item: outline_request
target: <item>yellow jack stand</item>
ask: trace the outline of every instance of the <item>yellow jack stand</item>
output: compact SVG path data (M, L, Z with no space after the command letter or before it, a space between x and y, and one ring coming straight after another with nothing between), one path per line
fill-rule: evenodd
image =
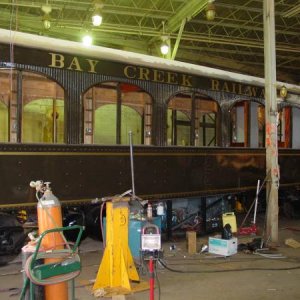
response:
M148 289L150 285L146 282L140 282L139 276L135 267L131 253L128 244L128 239L129 211L128 204L129 198L114 197L111 202L106 202L106 246L93 289L94 295L97 297L111 297L115 295L123 295ZM139 282L133 285L129 282L131 281Z

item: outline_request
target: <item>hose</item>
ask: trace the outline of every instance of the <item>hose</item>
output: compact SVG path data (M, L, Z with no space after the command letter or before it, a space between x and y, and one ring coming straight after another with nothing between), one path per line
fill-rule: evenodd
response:
M167 266L167 265L163 260L159 259L159 263L166 269L172 272L179 273L221 273L232 272L251 271L278 271L295 270L300 269L300 265L298 265L294 267L274 268L254 268L256 267L248 268L231 269L213 270L193 270L187 271L176 269L171 268Z
M34 272L34 268L32 268L32 265L33 253L27 260L24 267L24 270L27 276L30 280L32 282L37 285L42 285L42 286L61 283L72 279L76 277L80 274L80 270L79 270L65 274L45 279L40 279L36 277ZM36 259L36 260L41 259L56 259L63 260L58 262L56 263L63 263L64 259L65 261L69 260L76 261L80 262L80 258L78 254L76 253L70 253L70 251L66 249L65 250L63 249L64 250L59 250L48 253L49 252L41 252L37 254Z

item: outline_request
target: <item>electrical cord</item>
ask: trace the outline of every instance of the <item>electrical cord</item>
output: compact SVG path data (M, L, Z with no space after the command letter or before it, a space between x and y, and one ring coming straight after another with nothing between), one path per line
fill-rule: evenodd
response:
M100 227L102 239L103 245L103 250L104 250L106 246L106 242L104 236L103 221L103 214L104 206L106 206L106 202L104 202L101 204L100 213Z
M160 259L159 260L159 261L164 268L172 272L179 273L221 273L232 272L251 271L278 271L293 270L300 269L300 265L295 267L283 268L242 268L238 269L214 270L204 270L200 271L194 270L186 271L175 269L168 267L166 263Z
M214 257L192 258L181 258L171 259L173 258L164 259L165 262L168 262L168 264L175 265L182 265L182 263L179 263L175 264L172 262L184 261L185 263L183 264L187 265L187 261L192 263L189 263L195 265L195 261L201 263L201 265L205 264L206 265L213 265L224 264L224 262L231 263L250 262L255 261L259 261L267 259L278 258L280 257L282 262L295 263L300 263L300 259L297 257L287 257L282 255L278 253L271 254L271 253L267 254L265 253L253 252L253 255L255 255L255 257L251 256L251 258L247 257L242 257L237 259L232 257L230 259L222 256L218 257L212 256ZM224 261L219 261L219 259L221 259ZM218 261L215 260L218 259ZM211 261L214 260L213 262Z

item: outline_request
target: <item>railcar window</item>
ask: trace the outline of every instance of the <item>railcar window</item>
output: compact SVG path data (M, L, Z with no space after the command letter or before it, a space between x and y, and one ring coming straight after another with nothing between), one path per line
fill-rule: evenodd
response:
M188 94L179 94L169 101L168 107L167 126L167 137L168 145L187 146L191 145L191 138L190 134L191 130L191 119L192 105L191 96Z
M285 148L300 148L300 138L298 133L300 126L300 109L296 107L288 106L278 111L278 124L277 128L278 138L278 146Z
M199 118L199 139L198 137L199 142L199 146L216 146L217 141L216 140L216 122L217 118L216 117L216 113L200 113Z
M286 113L287 109L284 109L280 111L279 110L278 115L277 133L278 145L280 147L284 147L286 146L285 139L285 129Z
M0 141L3 142L7 142L8 140L8 107L1 95L0 104Z
M133 131L133 144L151 144L152 128L152 101L151 97L137 86L115 82L105 82L92 87L83 95L84 101L84 144L129 144L129 137L128 132Z
M17 71L10 69L0 69L0 141L5 142L11 141L12 143L17 141L16 133L17 125L17 110L16 106L17 92Z
M242 101L235 104L232 108L230 112L231 116L231 146L247 147L251 147L256 148L264 146L265 128L265 121L264 106L258 103L249 101Z
M210 100L200 99L196 102L195 133L196 131L195 138L195 146L217 146L217 119L218 107L217 102Z
M56 83L43 76L27 72L22 72L22 94L23 102L22 131L22 142L45 143L64 143L64 90Z
M217 125L218 107L217 102L206 98L206 96L195 93L186 92L184 93L180 93L171 98L168 104L167 125L167 145L190 146L217 146Z
M257 109L258 119L258 147L265 147L265 107L262 105L258 105Z
M292 117L291 122L291 133L292 145L291 143L292 148L300 148L300 136L299 132L300 124L300 109L296 107L292 107L292 111L291 113Z
M94 116L95 116L94 129L95 134L94 135L94 143L97 144L115 144L116 142L116 105L110 104L105 104L95 109ZM105 128L105 130L101 129Z

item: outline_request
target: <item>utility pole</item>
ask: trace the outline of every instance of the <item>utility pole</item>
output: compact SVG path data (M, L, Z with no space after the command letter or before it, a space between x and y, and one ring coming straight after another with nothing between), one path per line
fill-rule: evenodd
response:
M264 24L264 50L265 72L265 112L266 134L265 147L266 145L266 171L267 181L266 188L267 216L265 237L273 243L278 243L278 199L279 177L278 154L277 129L277 117L278 113L277 108L276 70L275 34L274 7L274 0L264 0L263 10Z

